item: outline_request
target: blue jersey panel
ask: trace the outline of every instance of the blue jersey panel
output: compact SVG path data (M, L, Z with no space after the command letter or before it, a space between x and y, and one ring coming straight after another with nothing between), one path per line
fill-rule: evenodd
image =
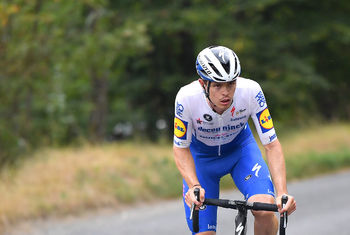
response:
M195 162L197 176L201 186L205 189L207 198L219 198L219 187L221 177L227 174L231 174L234 181L237 187L247 199L251 196L257 194L268 194L273 195L273 186L269 174L268 168L262 157L259 149L248 126L239 135L235 142L227 145L223 148L220 156L218 156L218 148L206 146L204 144L195 146L191 145L190 149ZM212 230L216 231L217 212L217 208L213 206L208 206L199 212L200 232ZM184 182L183 195L184 203L188 225L192 232L192 221L189 220L190 214L190 209L185 203L185 193L189 190L185 180Z

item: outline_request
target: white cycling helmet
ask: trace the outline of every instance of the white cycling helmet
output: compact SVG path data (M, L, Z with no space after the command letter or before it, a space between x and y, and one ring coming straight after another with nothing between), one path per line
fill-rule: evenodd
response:
M230 49L223 46L211 46L206 48L199 53L197 57L196 64L196 68L197 72L202 79L215 82L227 82L234 81L240 75L241 69L240 63L238 58L236 54Z

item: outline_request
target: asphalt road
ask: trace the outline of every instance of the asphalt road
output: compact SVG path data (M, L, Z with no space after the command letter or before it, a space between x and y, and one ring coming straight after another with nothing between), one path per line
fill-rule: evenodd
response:
M137 235L141 234L144 235L167 234L167 235L190 234L185 223L183 207L181 200L162 202L156 205L143 205L117 212L113 211L105 211L77 218L72 217L59 220L55 219L27 222L9 231L5 232L5 235L78 235L82 234L87 235ZM289 192L295 196L297 203L297 210L289 219L287 234L308 235L312 234L323 235L335 234L340 235L350 235L350 205L349 201L350 189L350 170L338 173L296 182L288 184ZM219 209L217 235L233 234L233 222L236 211L225 209ZM237 192L226 192L221 195L222 198L235 199L240 199L243 197ZM247 234L253 234L253 217L250 215L248 219L248 230Z

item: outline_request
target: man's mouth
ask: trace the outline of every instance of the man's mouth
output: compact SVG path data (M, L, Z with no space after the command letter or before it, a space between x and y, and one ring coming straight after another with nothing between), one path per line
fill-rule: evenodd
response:
M231 103L231 99L227 98L225 99L220 100L220 103L223 105L227 105Z

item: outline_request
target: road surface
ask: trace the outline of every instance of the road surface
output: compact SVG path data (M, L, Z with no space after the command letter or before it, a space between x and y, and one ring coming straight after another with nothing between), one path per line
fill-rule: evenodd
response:
M10 231L5 232L5 235L78 235L82 234L87 235L148 235L165 234L169 235L190 234L185 223L183 207L181 200L176 200L159 203L158 205L144 205L115 212L115 211L102 212L77 218L54 219L48 220L28 222L20 225ZM287 234L306 235L314 234L321 235L337 234L338 235L350 235L350 205L349 201L350 189L350 170L291 183L288 186L290 193L295 196L297 203L297 210L289 219ZM235 211L226 209L219 209L218 218L217 235L233 234L233 224ZM242 199L241 195L236 191L234 192L226 192L221 195L222 198L235 199ZM251 214L248 219L248 230L247 234L253 234L253 219Z

